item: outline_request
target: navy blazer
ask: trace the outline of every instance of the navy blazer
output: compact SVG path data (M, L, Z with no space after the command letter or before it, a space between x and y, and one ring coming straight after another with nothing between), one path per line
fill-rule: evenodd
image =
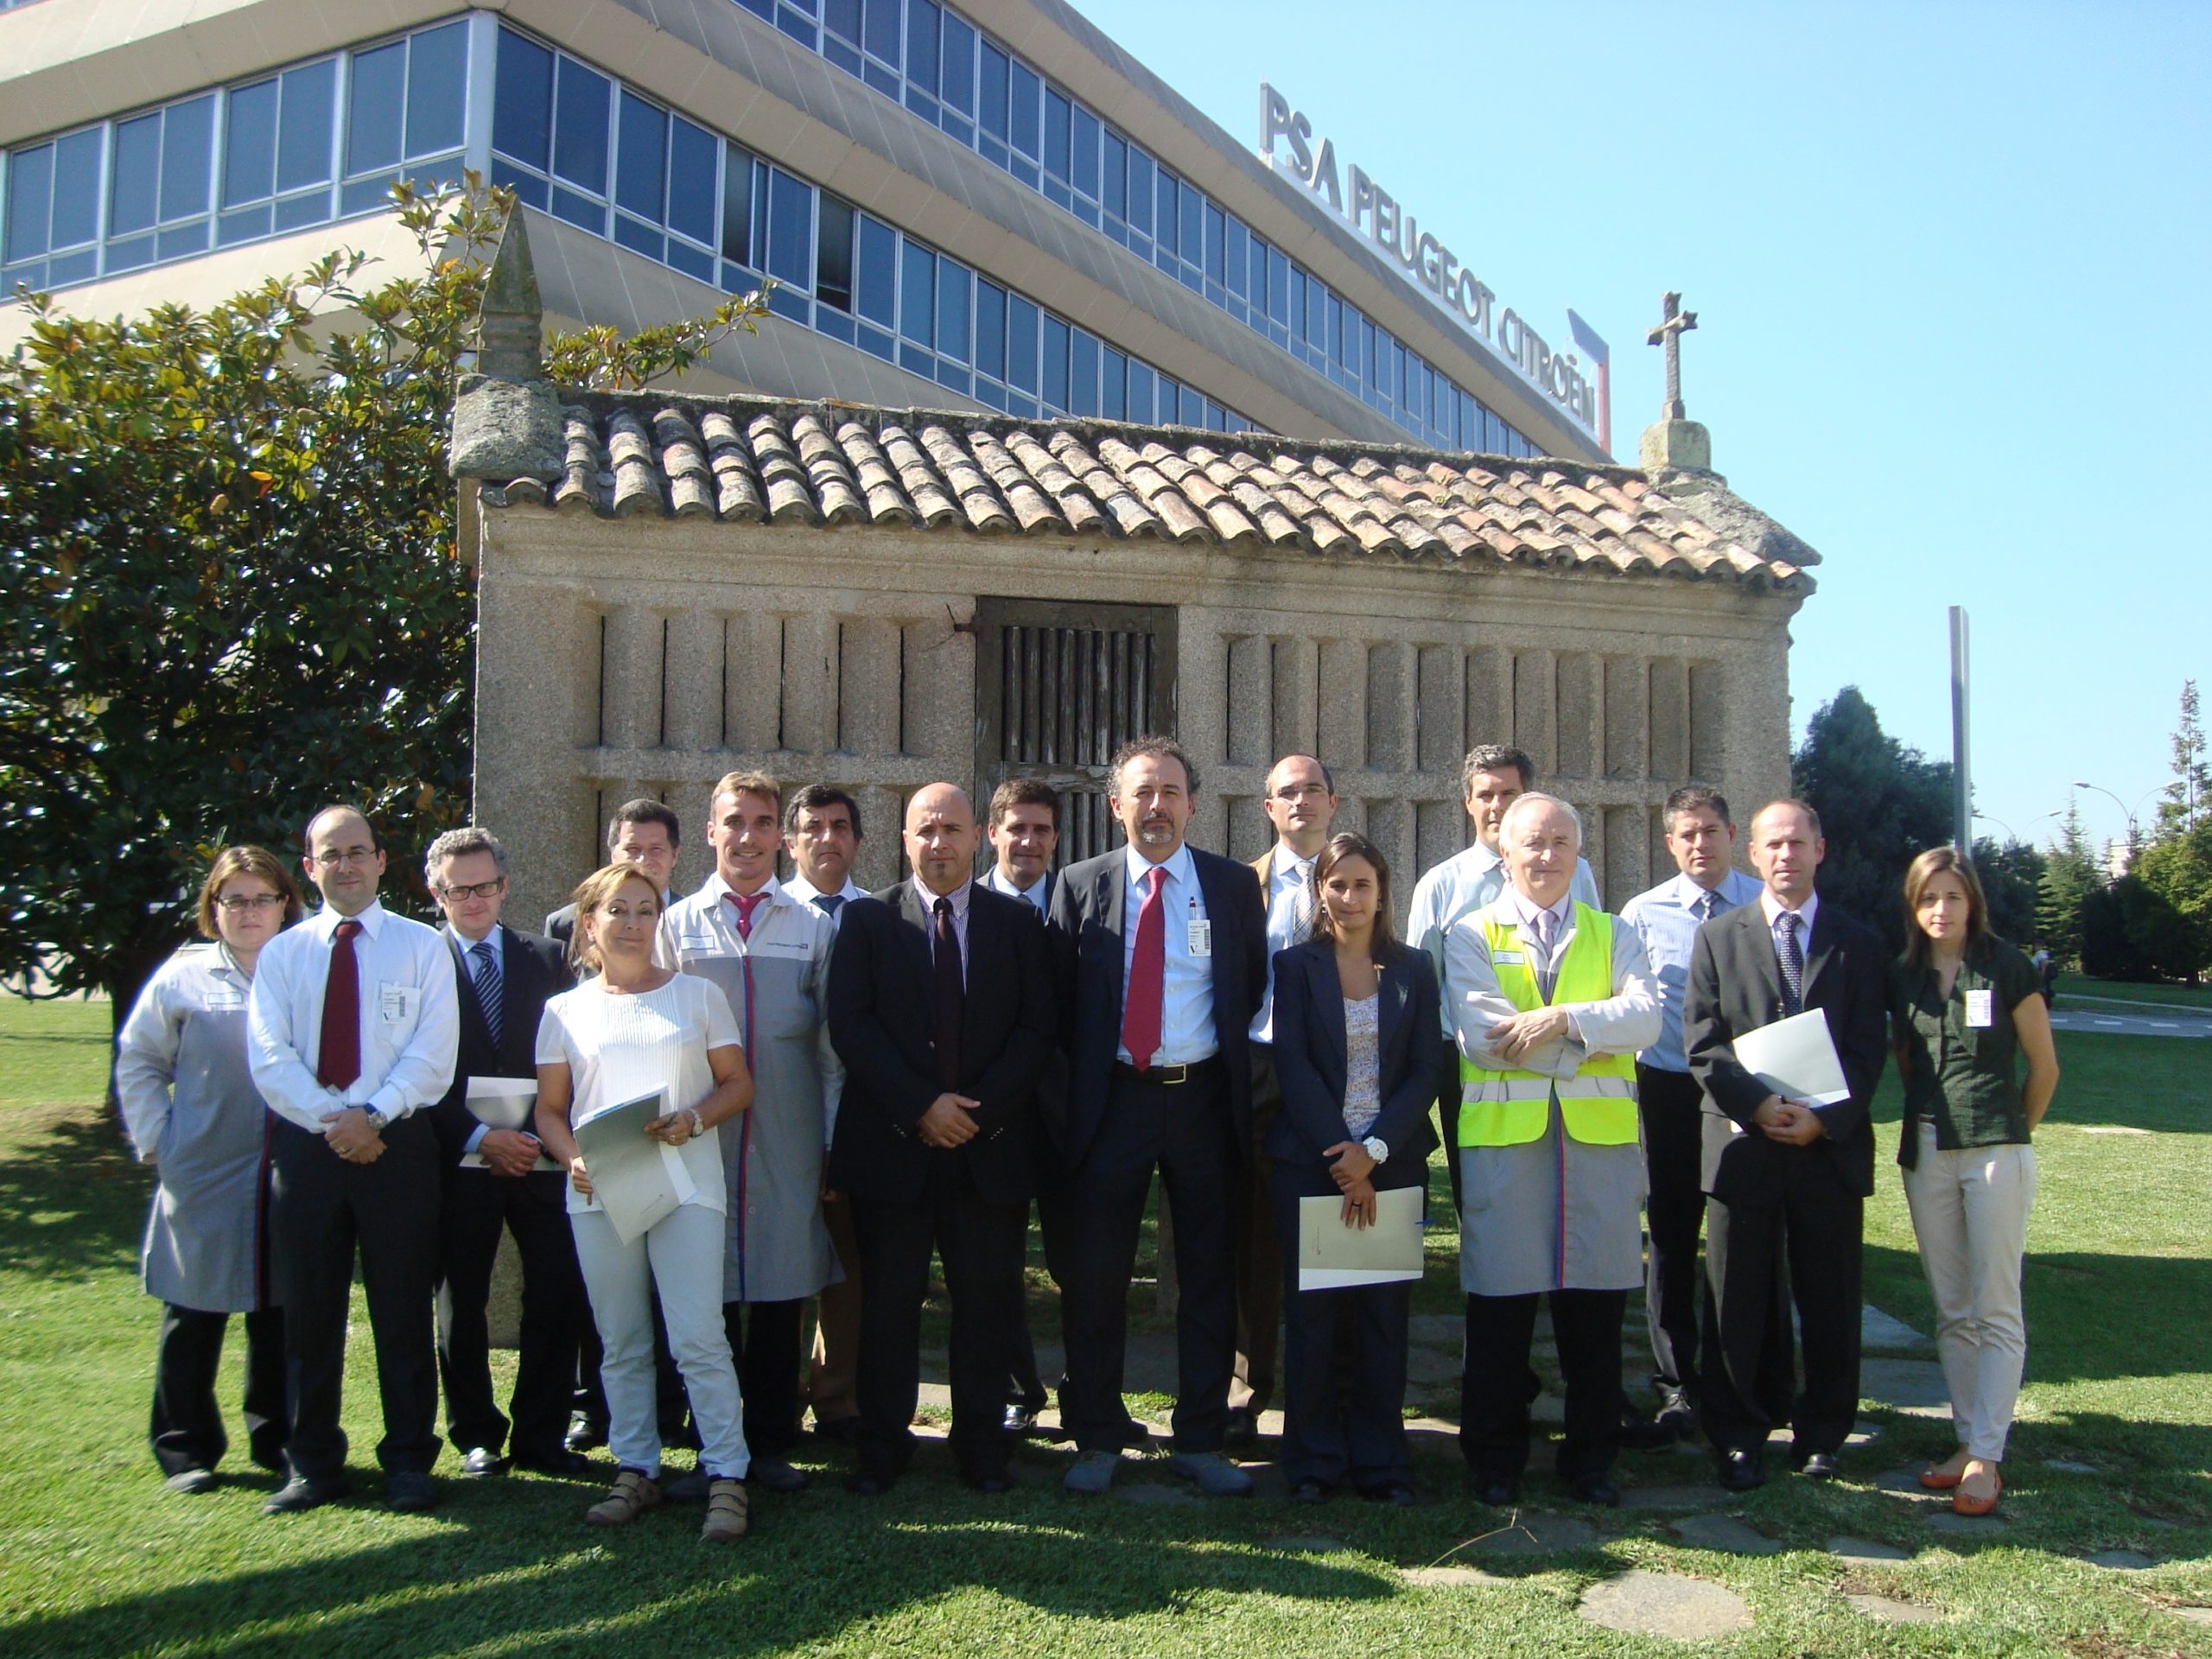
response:
M1342 988L1333 941L1319 937L1281 951L1274 957L1274 1058L1282 1104L1263 1142L1266 1156L1286 1164L1325 1167L1325 1148L1350 1138L1343 1114L1349 1067ZM1423 950L1394 944L1384 957L1379 983L1378 1082L1382 1112L1371 1131L1391 1148L1387 1169L1394 1178L1417 1170L1424 1180L1427 1153L1435 1143L1427 1113L1441 1048L1440 995L1433 964ZM1414 1184L1392 1178L1382 1185Z
M1064 1161L1071 1169L1085 1157L1104 1115L1122 1027L1124 961L1126 845L1062 870L1048 920L1068 1077L1060 1121L1052 1125ZM1262 892L1250 866L1192 848L1190 852L1212 934L1212 1006L1218 1055L1224 1064L1236 1147L1249 1148L1251 1106L1249 1027L1265 989L1267 957L1266 917Z
M501 936L501 1040L495 1046L474 989L472 959L466 957L446 929L440 928L454 962L461 1018L454 1075L447 1094L431 1109L432 1122L449 1167L461 1154L480 1122L466 1104L467 1082L474 1077L536 1078L536 1040L546 1000L571 988L571 974L563 949L547 938L497 925Z
M829 1179L831 1188L857 1198L912 1203L922 1196L931 1158L948 1155L917 1139L913 1127L943 1090L936 1079L931 919L909 880L848 904L842 912L826 994L826 1020L846 1076L833 1141ZM1053 1014L1043 931L1029 902L995 893L976 882L969 889L958 1091L977 1100L977 1135L950 1155L964 1159L980 1195L995 1202L1024 1202L1034 1192L1033 1133L1036 1086L1054 1041Z
M1696 935L1685 995L1685 1044L1689 1069L1703 1091L1701 1180L1705 1192L1725 1202L1770 1203L1796 1190L1826 1191L1864 1198L1873 1191L1873 1141L1868 1109L1888 1056L1886 1039L1886 949L1878 935L1824 899L1817 908L1806 951L1802 1008L1823 1013L1850 1092L1848 1100L1816 1109L1826 1135L1802 1148L1772 1140L1751 1122L1754 1112L1771 1091L1734 1058L1733 1038L1782 1019L1783 1005L1779 963L1763 906L1753 901L1704 924Z

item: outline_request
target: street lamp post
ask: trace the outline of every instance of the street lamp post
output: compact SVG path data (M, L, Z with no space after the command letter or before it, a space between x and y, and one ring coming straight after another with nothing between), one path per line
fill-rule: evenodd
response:
M2008 823L1994 815L1976 811L1973 815L1975 819L1993 823L2005 830L2009 841L2017 844L2022 839ZM2044 819L2063 816L2063 810L2054 808L2031 822L2040 822Z
M2128 830L2128 845L2131 864L2141 844L2136 810L2157 791L2159 786L2155 785L2142 795L2133 808L2127 806L2117 794L2107 788L2084 780L2074 780L2074 787L2105 794L2122 807Z

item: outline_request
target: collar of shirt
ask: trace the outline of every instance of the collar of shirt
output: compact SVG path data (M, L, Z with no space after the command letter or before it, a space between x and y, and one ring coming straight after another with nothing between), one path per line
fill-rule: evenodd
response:
M474 959L472 954L477 943L489 944L495 958L504 966L504 930L496 923L483 941L470 941L448 923L444 931L474 969Z
M1033 906L1041 916L1046 912L1046 897L1050 879L1049 874L1042 875L1026 890L1017 886L1005 875L1000 867L995 863L983 879L983 885L988 888L1004 896L1018 899Z
M1708 891L1717 892L1730 909L1738 908L1764 890L1755 878L1731 867L1716 887L1709 890L1685 874L1678 874L1665 889L1670 900L1684 910L1694 910L1700 898Z
M735 890L725 880L717 870L711 874L699 890L700 895L707 897L712 905L720 906L725 894L735 893ZM769 894L767 904L770 908L792 902L772 874L758 891Z
M810 904L822 892L802 875L795 874L790 880L780 884L782 892L788 893L794 903ZM847 902L866 896L866 890L859 886L849 875L836 896Z
M366 908L350 918L341 915L326 905L304 925L323 943L327 944L334 939L338 924L349 918L359 922L366 934L372 939L379 937L384 921L388 913L378 900L372 900Z
M975 881L971 879L964 881L951 893L943 896L948 899L957 924L964 924ZM909 880L916 899L925 915L933 915L935 905L938 896L916 875Z
M1287 891L1307 883L1318 855L1302 858L1278 842L1270 861L1270 891L1274 892Z
M1166 870L1167 876L1166 887L1200 899L1190 848L1185 843L1169 858L1157 865L1144 857L1133 845L1125 845L1125 890L1134 903L1141 903L1147 885L1146 874L1156 867Z
M1554 920L1554 939L1564 940L1572 921L1573 903L1571 893L1553 906L1541 906L1510 883L1503 894L1517 924L1533 935L1539 913L1549 913Z
M1780 918L1785 912L1785 907L1769 887L1762 886L1760 894L1760 905L1770 931L1774 931ZM1801 946L1809 940L1809 935L1814 926L1819 901L1816 893L1808 895L1795 912L1801 918L1805 938L1801 942Z

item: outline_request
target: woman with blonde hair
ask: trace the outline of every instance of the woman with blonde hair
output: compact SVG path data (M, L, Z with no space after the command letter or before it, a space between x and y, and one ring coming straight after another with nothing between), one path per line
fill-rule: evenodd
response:
M1952 847L1922 853L1904 878L1908 946L1891 970L1891 1033L1906 1097L1898 1155L1908 1202L1936 1313L1938 1348L1951 1398L1958 1450L1920 1475L1923 1486L1949 1492L1958 1513L1984 1516L1995 1509L2002 1489L2001 1467L2026 1353L2020 1281L2026 1228L2037 1183L2031 1133L2047 1111L2060 1075L2040 976L2025 956L1990 932L1985 893L1969 861ZM2017 1081L2016 1061L2025 1056L2025 1083Z
M282 1316L267 1281L268 1109L250 1074L246 1033L248 997L261 947L303 913L298 890L282 861L261 847L240 844L218 854L197 896L196 919L202 941L181 947L147 981L118 1037L114 1079L127 1133L140 1160L156 1169L156 1184L141 1255L143 1288L164 1303L149 1434L169 1491L200 1494L218 1484L214 1471L228 1445L214 1389L229 1314L244 1313L247 1345L244 1412L252 1461L267 1471L282 1473L285 1415Z
M749 1108L753 1085L734 1020L724 995L710 982L653 963L662 893L638 865L613 864L597 871L577 887L574 952L592 977L547 1002L537 1037L537 1134L547 1153L570 1170L569 1218L603 1352L602 1377L610 1415L609 1445L620 1467L612 1490L585 1515L592 1525L623 1525L661 1501L652 1302L656 1294L702 1440L698 1465L709 1479L703 1538L730 1541L747 1531L749 1452L742 1433L741 1392L722 1321L721 1279L726 1193L716 1128ZM626 1243L594 1198L589 1171L572 1130L658 1087L669 1108L644 1129L682 1168L689 1194L673 1211Z

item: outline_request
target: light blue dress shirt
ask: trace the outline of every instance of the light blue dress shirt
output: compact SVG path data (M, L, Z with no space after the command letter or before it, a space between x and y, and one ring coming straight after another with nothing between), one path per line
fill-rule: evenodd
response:
M1457 921L1491 904L1508 886L1507 873L1502 858L1478 842L1428 870L1415 887L1406 933L1409 941L1429 954L1444 993L1442 1027L1447 1038L1457 1041L1452 1014L1455 994L1446 980L1445 939ZM1570 886L1569 899L1599 910L1604 907L1587 859L1579 858Z
M1707 891L1686 874L1678 874L1631 899L1622 910L1620 920L1637 931L1661 987L1662 1032L1658 1040L1637 1056L1639 1062L1656 1070L1687 1074L1683 1016L1688 973L1696 932L1702 922L1696 906ZM1757 899L1763 886L1754 876L1732 868L1716 889L1713 915L1720 915Z
M1124 1011L1141 906L1148 887L1147 873L1158 867L1167 873L1162 895L1164 912L1164 962L1161 1046L1150 1063L1163 1065L1193 1064L1213 1057L1218 1051L1212 1006L1211 957L1194 957L1190 950L1190 923L1209 919L1188 845L1157 867L1132 847L1125 846L1123 1000ZM1126 1048L1117 1047L1117 1058L1134 1064Z
M1020 899L1033 905L1041 918L1047 914L1047 893L1052 882L1049 875L1041 876L1026 891L1015 886L1004 876L1000 868L995 863L983 879L983 886L1002 895Z
M1271 1044L1275 953L1301 941L1297 937L1298 893L1310 886L1315 858L1300 860L1279 842L1274 850L1265 900L1267 918L1268 963L1263 998L1248 1033L1252 1043Z

